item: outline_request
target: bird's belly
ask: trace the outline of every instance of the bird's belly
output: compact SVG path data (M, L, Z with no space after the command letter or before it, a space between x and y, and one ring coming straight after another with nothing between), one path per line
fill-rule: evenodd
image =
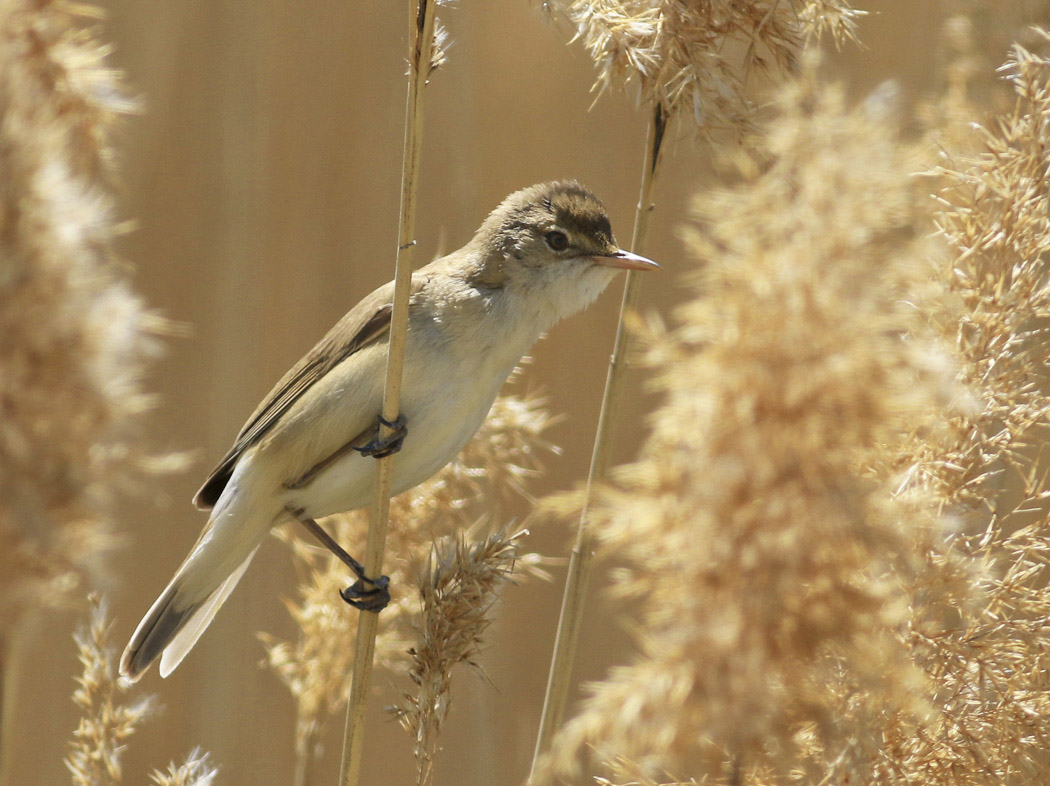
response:
M455 457L481 425L507 375L502 375L492 383L479 382L478 377L464 372L454 380L405 379L402 409L407 421L407 433L401 449L394 457L393 494L402 493L429 478ZM371 503L378 461L352 451L322 472L307 486L294 494L291 504L314 518L366 507Z

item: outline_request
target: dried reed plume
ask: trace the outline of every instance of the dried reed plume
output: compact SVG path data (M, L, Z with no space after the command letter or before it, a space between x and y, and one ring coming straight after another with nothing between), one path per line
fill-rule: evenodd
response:
M89 627L73 635L83 669L73 696L74 703L82 710L83 715L74 733L66 763L75 786L118 786L122 781L121 759L129 739L146 719L155 714L157 703L154 696L147 696L131 703L122 703L120 697L128 686L117 679L115 653L109 645L111 625L104 600L94 595L89 598L91 610ZM150 779L158 786L210 786L217 771L208 761L208 755L198 749L193 751L182 765L170 764L166 773L155 770Z
M485 423L460 455L431 479L392 500L391 515L394 525L389 532L387 570L396 599L383 613L384 624L377 638L377 660L384 668L397 670L408 667L407 649L411 646L407 625L398 622L419 612L411 592L418 579L413 567L423 559L434 541L469 527L480 514L496 515L500 499L510 493L527 494L524 483L539 470L539 451L553 449L541 436L552 421L540 400L504 396L497 399ZM292 529L284 529L280 535L294 551L302 571L298 600L286 604L301 633L295 642L286 642L264 634L268 664L290 689L297 703L296 735L297 783L309 783L309 772L330 719L347 701L358 615L350 612L337 593L347 582L346 567ZM342 544L361 543L368 529L368 511L358 511L329 520L330 529Z
M166 772L154 771L151 775L151 781L158 786L211 786L217 774L217 769L211 765L208 754L195 748L181 765L170 764Z
M425 786L433 782L434 759L438 749L438 735L451 705L451 679L453 667L462 662L479 669L476 660L482 650L482 635L490 623L497 590L514 572L519 539L526 531L513 534L504 529L474 543L468 543L461 535L446 537L434 543L427 560L417 571L417 583L422 610L415 626L415 641L409 652L412 664L407 673L416 687L416 692L403 694L401 704L391 710L414 739L418 785Z
M118 229L108 188L112 155L109 138L118 115L131 109L115 73L103 64L107 50L87 30L77 30L79 6L45 1L4 3L0 18L0 164L0 368L0 555L0 639L25 609L68 602L85 571L95 568L99 555L113 545L113 535L103 518L107 499L137 455L128 442L128 425L151 403L140 387L145 360L157 350L151 335L160 325L129 287L111 246Z
M912 697L924 683L902 639L913 584L940 538L931 502L916 492L894 496L895 479L873 472L884 450L899 450L913 428L937 429L933 416L952 396L951 365L924 328L915 306L924 303L933 248L922 238L930 215L908 174L915 166L897 139L897 123L886 95L877 95L860 109L847 109L839 90L819 85L815 68L807 66L800 81L783 86L776 119L739 154L732 174L739 186L704 194L694 203L698 224L687 240L704 269L690 278L695 297L680 308L674 330L652 327L647 358L664 397L640 460L615 472L616 484L598 488L590 519L604 547L627 562L615 592L641 604L637 657L593 687L581 710L556 736L549 761L556 771L571 772L586 749L600 762L629 761L643 779L679 776L737 782L757 770L817 783L825 762L806 762L807 736L817 740L828 761L844 755L854 761L874 752L882 711L908 716L924 706ZM848 726L839 722L841 710L862 690L879 708L855 712Z
M1036 382L1045 375L1045 360L1050 341L1042 321L1050 317L1048 274L1043 254L1050 227L1046 216L1048 156L1043 147L1050 139L1045 123L1050 114L1049 63L1017 45L1004 70L1019 96L1013 111L995 118L993 127L978 132L982 154L975 160L948 161L934 172L947 182L938 197L944 211L937 218L940 231L958 252L945 282L962 305L962 320L951 333L966 361L964 375L967 385L981 397L982 412L957 422L959 440L952 452L927 470L935 474L946 503L977 505L995 497L1002 485L1001 468L989 464L1002 461L1028 466L1024 453L1047 437L1041 422L1050 408L1050 399Z
M749 104L747 84L751 68L773 65L782 73L795 70L797 52L805 41L828 31L837 41L854 37L857 18L864 13L843 0L810 0L800 3L786 3L779 0L599 0L554 0L548 4L569 18L598 68L595 90L601 93L637 77L645 103L662 106L669 116L682 107L692 111L698 127L705 132L718 128L738 131L748 125Z
M1016 105L977 132L981 150L975 157L952 160L936 172L946 183L940 194L939 228L957 253L942 276L962 311L955 322L941 320L963 359L960 376L974 394L976 405L947 419L955 439L942 444L920 444L915 473L937 493L945 507L961 515L969 535L956 540L956 551L984 569L974 575L979 604L954 602L955 624L937 627L924 620L922 607L914 609L911 642L916 660L937 683L936 714L917 726L890 722L879 762L858 783L918 782L940 784L1028 783L1045 775L1050 764L1050 598L1045 555L1050 541L1050 458L1045 449L1050 398L1046 393L1050 300L1046 250L1050 242L1050 62L1017 45L1003 70L1016 91ZM1045 47L1048 35L1038 31Z
M795 71L797 51L805 41L830 30L838 40L852 36L855 20L861 13L841 0L812 0L799 8L779 0L751 0L743 2L672 0L559 0L555 3L576 26L599 71L595 88L599 93L637 77L650 114L630 250L641 253L645 251L657 168L669 123L683 106L690 105L700 133L707 134L719 127L739 132L750 128L751 107L745 87L755 65L765 69L772 62L781 76ZM560 725L567 700L595 543L588 524L592 487L606 479L614 422L617 414L631 339L625 319L637 309L639 294L636 274L627 272L612 356L609 365L575 543L571 555L544 703L533 759L533 768L549 749L556 728Z
M73 635L84 672L77 679L78 686L73 695L74 702L84 713L74 734L66 764L76 786L102 786L119 784L122 780L121 757L128 739L155 708L155 698L148 696L126 705L120 702L120 689L117 682L114 651L108 646L111 624L108 620L105 602L93 596L89 627Z
M5 686L16 679L11 653L20 637L20 619L36 610L68 604L83 596L86 575L98 576L104 555L117 539L106 517L111 497L146 458L134 450L129 429L150 401L140 385L147 359L158 350L153 336L163 323L149 313L131 289L112 249L118 229L109 188L112 159L110 137L117 118L133 107L125 97L117 74L104 65L107 50L88 29L77 29L88 7L63 2L12 0L0 8L0 248L0 654L0 770L8 764L14 711Z

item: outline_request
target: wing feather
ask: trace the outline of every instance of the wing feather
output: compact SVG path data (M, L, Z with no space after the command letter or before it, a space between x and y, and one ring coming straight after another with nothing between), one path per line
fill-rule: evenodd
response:
M364 299L342 318L309 353L302 358L274 387L248 420L238 435L232 448L210 474L192 501L199 509L208 509L214 506L229 480L241 455L267 433L287 410L315 383L334 367L359 350L374 343L389 332L392 310L393 284L389 283L378 289ZM423 283L422 279L413 277L412 294L416 294Z

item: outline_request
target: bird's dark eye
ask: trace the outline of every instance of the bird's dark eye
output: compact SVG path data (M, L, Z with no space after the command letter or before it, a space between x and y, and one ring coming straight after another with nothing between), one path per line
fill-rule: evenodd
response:
M563 251L569 247L569 240L566 234L560 231L550 231L545 236L545 241L552 250L557 251Z

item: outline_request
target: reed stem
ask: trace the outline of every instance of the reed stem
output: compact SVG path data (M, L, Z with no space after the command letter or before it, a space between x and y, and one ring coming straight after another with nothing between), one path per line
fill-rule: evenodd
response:
M410 288L415 245L415 218L422 143L423 115L423 93L430 69L436 8L436 0L410 0L409 9L412 40L406 114L398 247L396 260L395 287L383 409L383 418L392 423L398 418L408 316ZM364 718L375 647L378 613L361 612L359 620L351 687L348 704L340 779L341 786L355 786L359 781L363 752ZM364 562L366 575L374 577L381 574L388 522L394 455L378 459L374 498L370 510L370 523ZM388 436L392 431L383 425L383 436Z
M295 755L295 765L293 786L312 786L315 761L317 756L317 731L312 731L307 736L303 744L296 746Z
M0 633L0 786L12 786L11 776L16 725L15 709L17 686L17 677L20 667L21 644L27 627L23 621L15 621L5 633Z
M634 310L638 298L637 273L628 271L625 283L613 353L609 363L582 511L579 522L576 543L572 549L547 688L532 766L534 774L538 760L548 751L555 731L560 725L567 698L587 587L593 561L594 542L588 523L588 512L595 483L602 481L607 472L612 440L612 422L618 408L624 378L623 371L631 337L625 322L626 315ZM649 227L649 218L654 207L651 196L662 145L669 118L661 104L656 102L648 128L641 183L632 236L631 251L643 254Z
M8 782L7 773L10 767L8 760L10 753L8 746L9 728L8 720L9 684L8 664L10 659L9 644L9 639L0 634L0 786L7 786Z

